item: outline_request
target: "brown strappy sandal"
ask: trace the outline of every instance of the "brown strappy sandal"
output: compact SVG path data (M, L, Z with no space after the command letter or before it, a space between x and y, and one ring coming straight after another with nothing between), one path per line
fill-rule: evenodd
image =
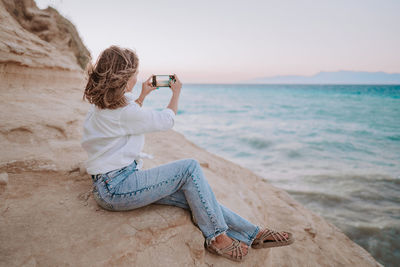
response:
M218 248L213 244L211 243L208 247L206 241L204 244L207 250L214 254L224 257L231 260L240 262L244 260L244 259L249 253L249 246L247 249L247 254L244 255L241 245L242 242L237 240L233 239L233 241L229 246L222 248ZM229 253L232 252L232 254Z
M288 232L284 231L279 232L277 231L266 228L265 228L261 230L262 233L260 237L255 239L254 240L251 246L251 247L256 249L260 248L264 248L275 247L284 246L292 244L294 242L294 238L292 234ZM273 238L273 240L265 239L270 236L274 237ZM289 236L287 237L286 237L281 233L285 233Z

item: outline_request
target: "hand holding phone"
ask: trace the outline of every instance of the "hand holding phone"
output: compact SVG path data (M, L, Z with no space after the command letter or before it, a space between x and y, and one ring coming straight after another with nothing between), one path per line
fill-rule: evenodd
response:
M152 76L150 76L146 81L142 83L142 88L141 95L143 98L147 96L150 92L156 89L156 87L152 86Z
M173 91L174 94L180 94L181 88L182 88L182 84L177 75L176 74L172 75L174 76L174 80L170 82L170 86L172 91Z

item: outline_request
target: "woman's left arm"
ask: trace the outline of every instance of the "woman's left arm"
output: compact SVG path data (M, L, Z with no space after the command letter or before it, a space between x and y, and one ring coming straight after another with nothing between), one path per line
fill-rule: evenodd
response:
M142 88L140 96L134 101L141 106L139 107L142 107L143 103L144 100L147 95L156 89L158 88L154 86L152 86L151 79L153 75L146 80L146 81L142 83Z

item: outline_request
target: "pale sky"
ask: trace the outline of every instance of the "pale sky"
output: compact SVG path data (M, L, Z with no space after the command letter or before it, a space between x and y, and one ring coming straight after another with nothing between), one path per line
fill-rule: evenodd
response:
M39 8L45 8L49 5L55 8L76 26L83 41L90 51L94 61L102 50L113 44L134 49L140 58L139 79L144 79L153 74L168 74L176 73L184 83L231 83L259 77L282 75L312 75L320 71L336 71L340 70L400 72L400 0L349 0L319 1L293 0L260 1L249 0L243 1L228 0L201 1L181 0L156 1L148 0L139 1L133 0L35 0Z

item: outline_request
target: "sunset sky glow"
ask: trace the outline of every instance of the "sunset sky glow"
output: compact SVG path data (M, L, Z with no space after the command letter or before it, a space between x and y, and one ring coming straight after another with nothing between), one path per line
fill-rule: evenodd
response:
M218 1L118 1L90 0L84 1L68 0L35 0L40 9L51 5L76 25L81 37L95 60L102 50L113 44L131 48L137 52L140 60L140 70L139 79L145 79L151 74L162 74L177 73L183 82L192 83L230 83L259 77L279 75L312 75L320 71L336 71L340 70L400 72L400 1L355 0L351 1Z

